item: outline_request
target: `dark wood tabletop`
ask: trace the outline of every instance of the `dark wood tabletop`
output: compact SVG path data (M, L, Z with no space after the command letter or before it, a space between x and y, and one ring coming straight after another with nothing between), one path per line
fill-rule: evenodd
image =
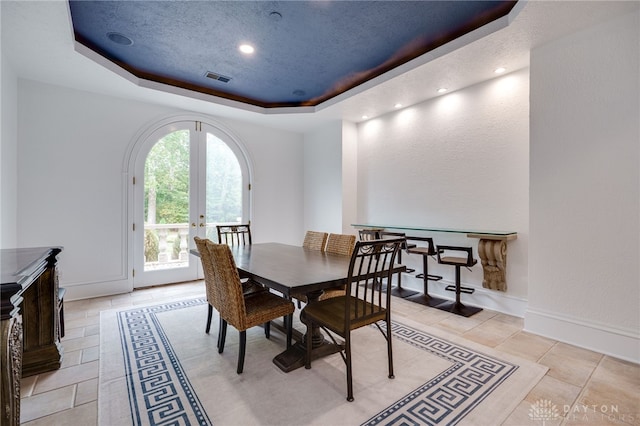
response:
M246 276L269 287L281 292L288 297L292 292L307 293L319 291L346 283L349 265L350 257L325 253L300 247L277 243L261 243L250 245L231 248L238 269Z

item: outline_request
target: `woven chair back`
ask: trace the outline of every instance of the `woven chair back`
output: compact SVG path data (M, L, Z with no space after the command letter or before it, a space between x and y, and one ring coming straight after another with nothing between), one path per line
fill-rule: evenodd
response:
M246 312L242 285L240 279L230 247L225 244L216 244L208 240L205 242L211 266L212 274L212 279L210 283L205 280L207 289L207 293L212 295L210 302L219 313L220 317L239 330L246 330Z
M391 267L395 261L400 246L404 240L400 238L395 239L387 239L360 241L356 243L351 259L348 276L348 289L345 300L345 330L353 329L385 318L390 308L392 271Z
M249 224L240 224L236 225L217 225L218 242L221 244L225 244L231 246L252 245L252 240L251 233Z
M354 235L340 234L336 234L330 233L327 239L326 247L325 251L328 253L342 255L346 256L350 256L353 252L356 241L356 237Z
M212 290L214 275L213 269L213 265L206 243L211 240L206 239L202 239L198 237L194 237L194 240L199 253L204 275L206 293L207 301L214 307L214 303L213 299L215 295Z
M324 232L311 231L307 231L304 238L303 247L311 250L324 251L328 237L328 233Z

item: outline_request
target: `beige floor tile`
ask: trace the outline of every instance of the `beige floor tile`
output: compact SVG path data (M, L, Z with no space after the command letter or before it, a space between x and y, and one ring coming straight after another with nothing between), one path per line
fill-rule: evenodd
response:
M24 378L21 379L21 398L31 396L35 387L35 384L37 380L37 375L33 376L31 376Z
M517 326L521 330L524 326L524 319L519 317L514 316L496 312L494 316L493 315L492 320L497 321L504 322L508 324Z
M403 315L415 321L417 321L423 324L431 325L436 324L446 319L451 314L436 309L411 302L407 302L419 307L415 310L409 309L407 313Z
M50 415L30 422L23 423L23 426L94 426L98 425L97 412L97 403L96 401L85 404Z
M99 325L99 316L91 315L93 316L86 316L81 318L77 318L69 320L65 317L65 332L67 329L82 328L93 325ZM67 337L65 333L65 338Z
M55 413L64 410L68 409L73 407L76 385L73 384L68 386L58 388L45 392L33 395L29 397L21 399L21 422L25 422Z
M75 397L75 401L74 406L78 406L84 404L88 402L97 401L98 395L98 378L93 379L78 383Z
M489 347L494 347L502 343L507 339L518 332L523 328L519 326L519 321L511 322L503 318L497 320L495 316L470 330L467 332L463 333L463 337Z
M434 326L455 334L462 334L480 325L483 321L478 318L471 317L467 318L461 316L448 314L446 318L434 325Z
M84 333L84 337L90 337L88 336L98 335L100 331L100 327L99 324L94 324L96 325L92 325L85 327Z
M525 400L521 402L518 406L501 425L504 426L537 426L541 425L548 426L557 426L561 425L564 419L561 414L561 410L557 407L536 406L535 403L531 403ZM489 421L487 425L494 424Z
M77 383L98 377L98 371L99 365L98 361L91 362L42 374L38 378L34 391L34 395L72 384Z
M573 408L576 412L588 414L599 419L604 417L608 421L640 425L640 366L624 361L605 356L594 372L577 402Z
M601 359L603 355L584 349L562 343L557 343L547 352L539 362L550 369L547 374L560 380L578 386L584 386Z
M63 342L63 358L62 363L60 368L62 369L74 366L81 363L82 350L70 351L66 349Z
M100 342L99 335L90 336L74 339L65 340L62 344L65 351L74 351L96 346L99 346Z
M534 405L538 401L548 401L557 407L563 417L568 408L573 405L580 393L582 389L581 387L569 384L549 376L545 376L540 381L530 392L524 400Z
M82 327L70 328L67 323L65 326L65 335L61 340L63 343L68 340L84 337L85 333L85 327ZM84 316L81 318L85 318Z
M550 350L556 342L556 341L540 336L535 335L524 331L520 331L512 336L496 347L499 350L536 362Z
M100 347L98 346L92 346L94 347L87 348L82 350L82 358L81 362L83 363L87 363L93 361L99 360Z

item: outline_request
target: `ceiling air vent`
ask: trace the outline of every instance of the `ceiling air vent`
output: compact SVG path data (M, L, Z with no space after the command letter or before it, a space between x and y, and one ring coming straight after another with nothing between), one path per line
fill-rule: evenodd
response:
M208 71L205 74L206 77L212 79L225 83L229 82L231 79L231 77L224 76L220 74Z

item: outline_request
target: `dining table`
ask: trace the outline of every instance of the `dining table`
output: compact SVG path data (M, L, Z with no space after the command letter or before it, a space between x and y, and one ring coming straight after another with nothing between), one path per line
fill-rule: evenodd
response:
M293 294L306 294L308 304L317 302L324 290L341 286L347 284L351 256L338 255L287 244L270 242L230 247L238 270L241 276L248 278L280 293L289 300ZM297 333L297 342L274 357L273 363L285 372L290 372L305 365L306 347L302 333ZM313 352L311 358L316 359L342 350L342 345L327 341L318 327L314 327L311 332ZM395 264L392 269L394 274L406 270L405 265ZM304 323L304 309L300 319ZM197 255L197 251L191 250L192 254Z

